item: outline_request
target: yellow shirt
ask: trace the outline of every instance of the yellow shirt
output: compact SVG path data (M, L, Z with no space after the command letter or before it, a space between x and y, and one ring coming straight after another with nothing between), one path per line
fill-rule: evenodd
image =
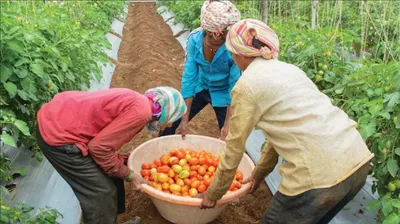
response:
M274 168L280 155L285 161L278 169L283 179L278 190L285 195L292 196L300 194L311 189L326 188L336 185L348 177L373 157L356 128L356 123L348 117L346 113L331 104L330 99L319 90L303 71L297 67L277 60L265 60L257 57L244 72L232 90L232 113L229 134L226 140L226 147L221 156L220 163L213 181L207 191L207 195L214 200L218 200L225 194L233 179L236 170L245 150L245 143L253 128L257 127L263 131L269 142L263 150L261 157L253 173L253 177L260 180L265 178Z

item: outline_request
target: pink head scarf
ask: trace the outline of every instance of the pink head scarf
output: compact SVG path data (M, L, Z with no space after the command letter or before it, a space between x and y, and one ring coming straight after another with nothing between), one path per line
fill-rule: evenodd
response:
M218 1L214 1L206 0L203 5L201 9L201 18L200 16L201 23L201 27L205 30L217 34L217 35L223 32L223 30L232 25L240 20L240 13L234 5L229 1L225 0Z
M226 48L232 53L240 56L249 57L257 57L261 56L267 60L272 59L276 59L279 54L279 40L277 34L270 28L264 23L260 21L252 19L245 19L240 21L233 25L227 35L226 42ZM252 43L254 38L258 40L269 47L263 47L260 49L254 48Z

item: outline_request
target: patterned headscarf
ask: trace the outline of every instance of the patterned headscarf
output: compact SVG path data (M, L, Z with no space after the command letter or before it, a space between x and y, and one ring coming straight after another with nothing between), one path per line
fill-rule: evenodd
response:
M226 42L226 47L230 52L240 56L249 57L256 57L261 56L268 60L277 58L279 54L279 40L277 34L270 28L264 23L260 21L252 19L244 19L233 25L227 35ZM259 49L253 47L253 40L254 38L267 45L269 47L263 47Z
M181 118L184 113L186 113L187 109L183 98L179 91L175 89L170 87L163 86L147 90L144 95L150 99L154 102L152 109L153 116L160 118L155 121L151 121L148 125L148 129L152 131L157 131L161 126L172 123Z
M218 1L214 1L210 2L210 0L206 0L203 5L201 9L201 14L200 18L201 22L201 27L205 30L214 33L218 34L222 33L225 28L234 24L240 20L240 13L234 5L230 1L224 0Z

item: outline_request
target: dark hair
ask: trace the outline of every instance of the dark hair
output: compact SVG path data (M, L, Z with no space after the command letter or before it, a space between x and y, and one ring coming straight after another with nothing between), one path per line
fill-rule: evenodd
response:
M252 44L254 48L259 49L263 47L269 47L264 43L255 38L253 38Z

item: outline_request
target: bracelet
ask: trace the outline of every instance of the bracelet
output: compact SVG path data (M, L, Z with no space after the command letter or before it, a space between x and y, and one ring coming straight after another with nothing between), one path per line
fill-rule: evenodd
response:
M127 182L131 182L133 177L134 171L131 170L127 178L126 179Z

